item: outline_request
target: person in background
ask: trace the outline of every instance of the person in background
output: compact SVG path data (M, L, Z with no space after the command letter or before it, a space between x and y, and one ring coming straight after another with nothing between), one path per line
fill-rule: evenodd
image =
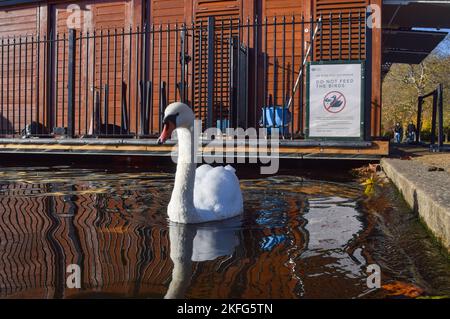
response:
M394 130L394 139L395 143L400 143L402 140L403 133L403 129L399 122L398 121L395 125Z
M408 143L413 143L415 140L416 132L416 128L412 121L408 124L407 129L407 137Z

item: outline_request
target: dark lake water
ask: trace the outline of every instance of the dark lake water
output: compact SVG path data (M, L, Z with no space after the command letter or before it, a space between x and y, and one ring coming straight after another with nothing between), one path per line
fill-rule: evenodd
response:
M411 212L391 185L378 186L371 195L364 194L364 187L349 176L316 180L313 173L306 178L288 170L278 176L251 178L247 175L241 178L245 210L243 217L221 222L198 225L181 225L167 222L166 210L173 184L173 174L157 172L132 171L124 172L64 167L4 168L0 172L0 298L101 298L105 297L144 298L180 297L195 298L376 298L394 296L410 296L416 292L423 296L450 296L450 261ZM71 264L79 264L81 272L81 289L66 287L67 268ZM381 288L368 288L367 283L367 266L375 263L381 267Z

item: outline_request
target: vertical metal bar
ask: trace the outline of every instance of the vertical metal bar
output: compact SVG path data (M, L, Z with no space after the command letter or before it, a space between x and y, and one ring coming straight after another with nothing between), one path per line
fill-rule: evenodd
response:
M268 26L267 24L268 22L267 15L264 20L264 55L263 76L263 97L264 99L262 112L263 126L265 128L267 124L266 119L266 109L268 104L267 99L268 101L268 85L267 81L268 63L268 29L267 31Z
M53 60L52 56L53 50L53 31L51 30L48 39L44 34L44 44L45 42L44 51L44 67L48 71L44 72L44 76L46 88L44 92L46 104L45 113L46 111L46 120L47 128L51 131L54 124L52 121L53 119L53 104L52 97L53 99L52 90L52 82L50 76L52 76L50 71L53 69Z
M24 126L26 129L27 121L27 112L28 108L27 106L28 98L27 100L28 94L28 48L28 36L26 36L25 39L25 62L24 60L25 65L25 69L24 94L24 109L25 107L24 114Z
M191 22L191 30L192 34L191 39L191 53L192 51L191 57L192 61L191 62L191 108L195 109L195 91L196 87L195 82L197 78L195 71L196 56L195 51L195 26L193 22Z
M350 10L348 17L348 47L349 45L348 54L348 60L351 60L352 58L352 23L351 12ZM367 28L366 29L367 31Z
M339 60L343 59L342 58L342 14L343 13L339 12Z
M212 127L213 116L214 98L214 83L215 69L214 71L215 63L215 38L214 40L215 34L215 18L211 15L208 19L207 31L208 35L208 59L207 63L208 68L207 89L207 128Z
M322 60L323 46L323 28L321 27L319 31L320 31L320 47L319 60ZM314 26L312 23L310 31L311 39L311 47L313 47L313 34ZM320 14L320 19L322 22L322 17ZM313 55L312 56L313 58Z
M151 52L151 86L146 88L145 93L146 101L150 101L146 105L146 107L147 111L149 106L150 108L149 113L147 113L146 124L147 126L150 120L150 132L151 132L153 132L153 119L154 97L154 93L153 95L155 80L154 82L155 72L155 52L154 54L155 46L155 28L153 24L152 23L151 30L151 48L150 46ZM146 95L150 94L151 95L151 99ZM147 135L149 132L146 132Z
M166 51L167 49L166 55L167 59L166 64L166 82L167 82L166 86L167 92L166 90L166 95L167 101L170 100L170 96L169 98L170 92L170 42L171 36L170 38L171 30L169 22L167 25L166 38ZM165 104L164 108L166 106Z
M16 76L16 38L13 38L13 66L12 75L13 79L12 86L12 134L15 135L16 130L15 111L16 107L15 102L15 98L16 92L15 88Z
M437 90L437 101L438 121L438 146L439 148L443 147L444 139L444 133L443 124L444 120L443 113L444 112L443 107L443 85L444 84L440 83Z
M10 38L8 38L7 41L7 59L6 63L7 69L7 73L6 77L7 81L6 88L6 98L7 108L6 117L8 121L7 123L10 122L10 93L10 53ZM10 135L10 127L8 124L6 128L6 133Z
M178 52L178 34L179 30L178 27L178 23L176 23L175 26L175 43L174 58L175 68L175 72L174 77L175 75L174 81L175 101L179 100L178 99L178 92L177 88L178 80L178 57L179 59ZM194 37L194 28L192 31Z
M365 70L365 97L364 120L364 134L366 140L370 140L371 134L371 125L372 91L372 29L366 25L365 29L366 33L365 40L366 38L366 46L365 44L366 52ZM370 18L371 13L368 8L368 10L366 13L366 21Z
M247 27L247 43L246 60L244 68L245 68L246 80L247 84L246 85L247 90L245 90L245 117L244 121L245 129L247 129L249 124L249 111L250 107L249 100L250 102L249 95L251 95L247 92L250 90L249 80L250 76L250 70L249 72L250 64L249 62L250 58L250 19L247 15L246 29Z
M304 68L303 61L305 61L305 22L304 17L302 14L301 27L302 25L301 32L301 49L300 47L301 53L300 68L300 72L302 72L302 76L300 85L299 104L299 111L298 115L299 127L299 131L302 136L304 132L303 120L304 122L304 116L303 118L304 110L304 80L303 82L304 76L303 77ZM311 41L311 53L313 48L313 43ZM311 34L313 32L311 28L310 30Z
M328 56L329 54L329 59L327 60L332 60L332 48L333 36L332 32L333 28L332 22L333 16L332 18L332 14L330 11L329 18L329 37L330 35L329 44L329 51Z
M65 84L66 79L65 75L66 67L66 46L67 38L65 33L64 32L63 39L63 62L62 81L62 112L61 110L62 116L62 120L61 124L63 128L65 125ZM58 59L58 58L59 57L55 58ZM74 131L75 133L75 128Z
M116 115L117 109L116 111L117 105L117 28L115 28L114 31L114 63L114 72L113 77L114 75L113 86L114 84L113 93L114 98L113 103L113 121L112 134L115 135L116 133Z
M294 77L295 69L295 17L296 16L292 15L292 21L291 26L292 24L292 29L291 38L292 36L291 43L291 86L293 86L295 81ZM291 106L292 104L291 118L291 139L293 139L294 131L295 106L295 102L294 104L295 98L295 93L290 93L293 95L290 97L292 100Z
M22 67L22 37L19 37L19 54L18 67L19 71L18 78L18 131L20 135L21 129L21 120L22 120L21 116L22 110L21 99L22 91L21 87Z
M202 111L203 109L203 95L202 97L203 89L203 29L203 22L201 19L200 23L199 34L199 74L198 76L199 80L198 95L199 99L199 103L198 107L200 120L203 121ZM182 62L182 71L181 69L182 78L183 80L184 70L184 62ZM182 41L182 52L184 52L184 46ZM184 53L183 56L184 58Z
M108 114L109 108L109 86L110 85L106 84L104 86L104 90L103 109L103 115L104 119L103 120L105 127L104 133L105 131L106 135L108 131L108 118L109 112Z
M135 36L136 36L135 43L135 93L136 91L135 98L135 128L136 136L143 133L142 129L142 125L139 124L139 121L142 122L142 109L141 104L142 106L141 98L142 94L141 85L139 79L139 65L138 61L140 61L139 52L140 52L139 47L139 26L137 26Z
M182 28L180 40L181 40L181 69L180 73L181 77L180 82L180 86L181 102L185 103L186 101L185 89L184 84L185 86L184 80L186 75L185 74L185 67L186 61L185 57L186 51L186 26L183 22Z
M361 60L362 53L361 50L362 50L361 45L361 35L362 31L361 18L361 11L359 11L358 14L358 59Z
M0 108L1 114L4 114L4 46L5 46L4 42L4 38L2 36L1 41L1 89ZM0 134L2 135L4 134L3 127L3 123L6 121L1 120L0 123Z
M314 61L314 50L315 52L314 43L314 20L312 19L311 18L309 31L310 39L310 51L311 61ZM320 39L322 39L322 28L321 24L319 29L320 35ZM321 15L319 18L319 21L321 21L316 23L321 23L322 19ZM321 47L320 49L320 53L322 51ZM303 61L302 62L303 64Z
M240 101L239 90L242 84L240 81L241 63L240 59L241 49L241 41L242 43L241 34L241 22L240 17L238 17L237 28L238 32L237 34L238 38L237 45L237 58L236 87L237 96L236 99L236 112L235 110L236 118L236 127L240 127L240 121L239 117L240 111L240 107L242 107L242 105L240 105Z
M54 84L55 104L55 108L54 117L53 121L54 121L56 128L58 125L58 120L57 122L58 116L58 108L59 104L58 102L59 94L58 89L59 91L59 34L56 34L55 47L56 45L55 52L56 50L55 69ZM63 95L64 93L64 86L63 88Z
M127 102L128 110L128 122L127 124L128 134L130 133L131 125L131 80L132 82L131 77L132 55L132 28L130 24L129 28L129 32L128 34L129 38L128 59L128 80L127 84L128 90L128 104Z
M33 73L34 67L34 37L32 34L31 39L31 68L30 73L31 71L30 80L30 123L33 122L33 85L34 71ZM2 77L3 75L3 46L2 48ZM2 82L2 99L3 97L3 80ZM3 114L3 109L2 112Z
M36 113L35 118L37 123L38 122L39 124L39 119L40 99L40 49L41 43L40 38L40 34L38 34L37 37L37 42L36 44L37 48L37 52L36 57L37 55L36 61L37 59L36 78ZM9 54L9 47L8 49L8 56ZM9 79L9 76L7 76L7 79ZM9 40L8 38L8 42L9 44ZM9 70L9 65L8 68Z
M437 91L436 89L433 93L432 115L431 137L431 141L430 142L431 146L434 146L436 142L436 124L437 106L438 100L437 102L438 97L437 95Z
M277 30L277 19L275 16L274 20L273 45L273 105L270 105L273 107L272 114L272 123L273 127L276 127L276 118L275 114L277 102L277 90L278 86L277 77L277 45L276 41L277 37L276 38L277 33L276 28Z
M101 29L100 32L100 46L99 51L100 49L99 56L100 54L99 69L100 67L99 74L99 84L98 88L99 92L99 101L102 101L103 95L104 94L103 91L103 29ZM98 120L99 122L99 127L100 127L102 122L103 122L101 117L100 115Z
M163 114L162 105L162 33L162 24L160 24L159 29L159 34L158 32L159 37L158 42L158 56L159 54L158 61L158 85L159 89L158 95L158 99L159 105L158 103L159 108L158 117L158 128L159 132L161 131L162 127L162 118Z
M125 97L126 91L126 84L124 87L124 58L125 34L125 30L122 26L121 35L121 121L120 134L124 134L124 126L128 124L127 123L128 119L123 123L122 124L125 115L128 118L128 117L126 113L126 107L124 111L125 99L127 98Z
M281 102L282 110L281 108L282 114L281 131L284 139L285 112L286 102L286 71L285 73L286 67L286 59L285 55L286 47L286 20L284 15L283 17L282 38L282 104Z
M418 143L420 142L420 138L422 113L423 98L424 97L420 96L418 98L418 109L417 113L416 130L416 142Z
M91 91L92 97L92 102L94 130L95 134L100 134L100 118L98 112L97 105L99 101L96 94L97 93L97 89L95 81L95 77L96 55L96 30L94 30L92 34L92 52L93 50L92 57L92 84L91 88L92 92Z
M77 94L78 100L78 134L81 135L81 119L82 115L81 110L81 106L82 98L81 100L82 84L81 80L82 76L82 36L83 36L82 32L80 32L79 43L79 60L78 81L78 96ZM85 127L85 129L85 135L87 132Z
M74 137L75 129L75 70L76 62L75 64L76 54L76 33L75 29L69 29L69 34L68 71L68 126L67 133L69 137Z
M254 126L253 126L256 130L257 124L257 117L258 95L258 83L260 82L258 77L259 73L259 62L258 64L259 56L259 22L258 17L256 14L254 26L253 32L254 30L254 94L254 108L253 112L254 120Z
M227 128L229 128L232 123L232 118L234 103L234 96L233 89L234 85L233 74L233 70L234 48L234 44L232 30L233 32L233 24L232 17L230 17L229 22L229 34L228 32L229 40L228 38L229 52L230 58L228 74L229 79L228 80L228 94L229 98L228 117Z
M89 31L86 32L85 43L86 47L85 54L85 63L86 61L85 70L85 124L86 134L88 133L88 117L89 111L88 105L89 96L88 92L89 88L89 53ZM89 132L91 134L93 134L93 130L92 132Z

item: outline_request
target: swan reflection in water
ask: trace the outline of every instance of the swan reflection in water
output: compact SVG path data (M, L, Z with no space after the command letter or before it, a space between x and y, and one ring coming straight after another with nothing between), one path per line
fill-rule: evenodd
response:
M170 222L169 227L170 251L170 257L173 263L172 278L167 292L164 298L171 299L184 298L186 291L190 284L192 273L192 262L212 261L219 257L232 255L240 242L239 237L239 230L242 225L242 221L240 217L230 219L216 222L197 224L184 224Z

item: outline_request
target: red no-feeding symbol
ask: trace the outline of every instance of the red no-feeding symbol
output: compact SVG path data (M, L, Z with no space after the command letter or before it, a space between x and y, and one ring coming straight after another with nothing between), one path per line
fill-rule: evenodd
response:
M342 111L345 108L346 104L346 99L344 95L340 92L338 91L332 91L328 93L327 93L324 98L323 103L325 110L331 113L338 113Z

